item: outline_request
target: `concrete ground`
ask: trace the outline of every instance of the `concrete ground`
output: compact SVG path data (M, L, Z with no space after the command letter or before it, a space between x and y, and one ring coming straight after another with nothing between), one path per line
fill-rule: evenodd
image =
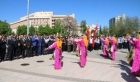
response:
M102 52L101 50L97 51L93 51L88 53L87 62L86 66L84 68L80 68L79 63L78 65L79 59L79 57L77 57L76 58L75 53L71 52L72 53L63 52L63 57L64 55L63 61L62 59L63 66L61 70L54 70L53 63L54 65L54 61L48 59L52 56L51 54L49 55L37 56L29 58L15 60L13 61L7 61L0 63L0 82L140 82L140 77L138 77L131 75L130 70L131 69L129 65L126 61L126 57L127 51L122 49L117 51L116 56L117 60L115 61L102 57Z

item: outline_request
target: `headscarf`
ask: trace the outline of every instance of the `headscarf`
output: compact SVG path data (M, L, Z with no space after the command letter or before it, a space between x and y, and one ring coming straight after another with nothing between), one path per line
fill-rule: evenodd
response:
M114 40L117 45L118 43L118 42L116 38L114 36L113 39Z
M62 48L62 42L61 37L58 37L56 41L57 46L60 51Z
M88 47L88 43L87 36L83 36L84 43L86 47L87 49Z

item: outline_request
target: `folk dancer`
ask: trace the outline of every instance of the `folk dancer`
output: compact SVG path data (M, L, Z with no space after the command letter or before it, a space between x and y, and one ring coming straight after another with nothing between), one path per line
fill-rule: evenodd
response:
M83 68L86 64L86 59L87 53L88 43L87 36L82 36L80 37L83 39L79 40L80 50L80 66Z
M140 35L138 33L136 36L136 39L132 38L134 39L130 39L130 35L127 36L131 42L132 43L133 43L135 48L134 49L134 57L131 71L132 74L140 76Z
M132 41L128 40L128 41L132 46L126 57L128 62L129 62L130 66L132 66L133 62L134 52L135 46L134 48L134 43ZM128 33L127 36L129 35Z
M54 54L54 58L55 62L54 63L54 67L56 70L61 69L61 63L62 49L62 41L60 37L57 37L59 38L55 41L57 42L55 42L46 49L44 50L50 50L55 48Z
M114 37L109 37L109 41L111 44L111 52L112 60L115 60L116 58L116 53L115 53L117 50L117 45L116 47L117 43L116 38Z
M108 50L109 42L107 38L103 37L102 39L101 37L101 40L103 44L103 53L104 57L109 57L108 51L106 50Z

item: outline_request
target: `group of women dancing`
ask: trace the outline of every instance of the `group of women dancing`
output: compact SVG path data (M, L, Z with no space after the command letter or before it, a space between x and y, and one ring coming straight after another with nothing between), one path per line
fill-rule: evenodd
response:
M54 56L53 56L55 61L54 63L54 67L56 70L61 69L61 65L62 51L62 39L59 35L57 39L57 40L50 46L46 49L44 50L48 50L55 49L54 51L54 55L53 53ZM88 45L88 41L87 36L81 36L80 35L79 40L77 40L78 45L77 49L78 53L78 57L80 54L80 65L82 69L86 64L86 60Z
M131 55L133 62L131 60L132 66L132 68L131 73L136 75L140 75L140 35L135 36L137 37L131 38L130 35L127 34L126 36L128 40L133 46L132 51L134 51L134 55L133 56ZM117 38L114 37L116 36L109 37L101 36L100 38L103 44L103 56L106 57L110 57L114 62L116 59L116 55L117 47L118 41L117 43ZM77 54L80 60L80 65L82 69L86 64L88 49L88 41L87 36L82 36L84 35L80 36L78 40L77 41ZM51 46L50 46L46 49L44 50L48 50L55 49L53 56L55 61L54 63L54 67L56 70L61 69L61 65L62 49L62 39L59 35L57 39ZM127 57L130 58L130 57L131 56Z

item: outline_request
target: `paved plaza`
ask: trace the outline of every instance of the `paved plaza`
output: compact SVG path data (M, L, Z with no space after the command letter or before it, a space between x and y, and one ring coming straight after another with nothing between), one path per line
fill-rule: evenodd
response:
M78 65L79 59L79 58L74 55L76 54L72 52L70 53L64 52L63 55L64 56L63 61L63 66L61 70L54 70L53 63L54 65L54 61L48 59L52 56L51 54L49 55L37 56L29 58L22 59L11 61L7 61L0 63L0 82L140 82L140 77L137 77L130 74L130 67L128 63L126 62L126 58L127 50L118 50L117 55L117 60L115 61L109 60L111 59L106 59L103 57L102 56L102 51L100 50L98 51L93 51L88 53L87 62L86 66L84 68L80 68L79 63Z

